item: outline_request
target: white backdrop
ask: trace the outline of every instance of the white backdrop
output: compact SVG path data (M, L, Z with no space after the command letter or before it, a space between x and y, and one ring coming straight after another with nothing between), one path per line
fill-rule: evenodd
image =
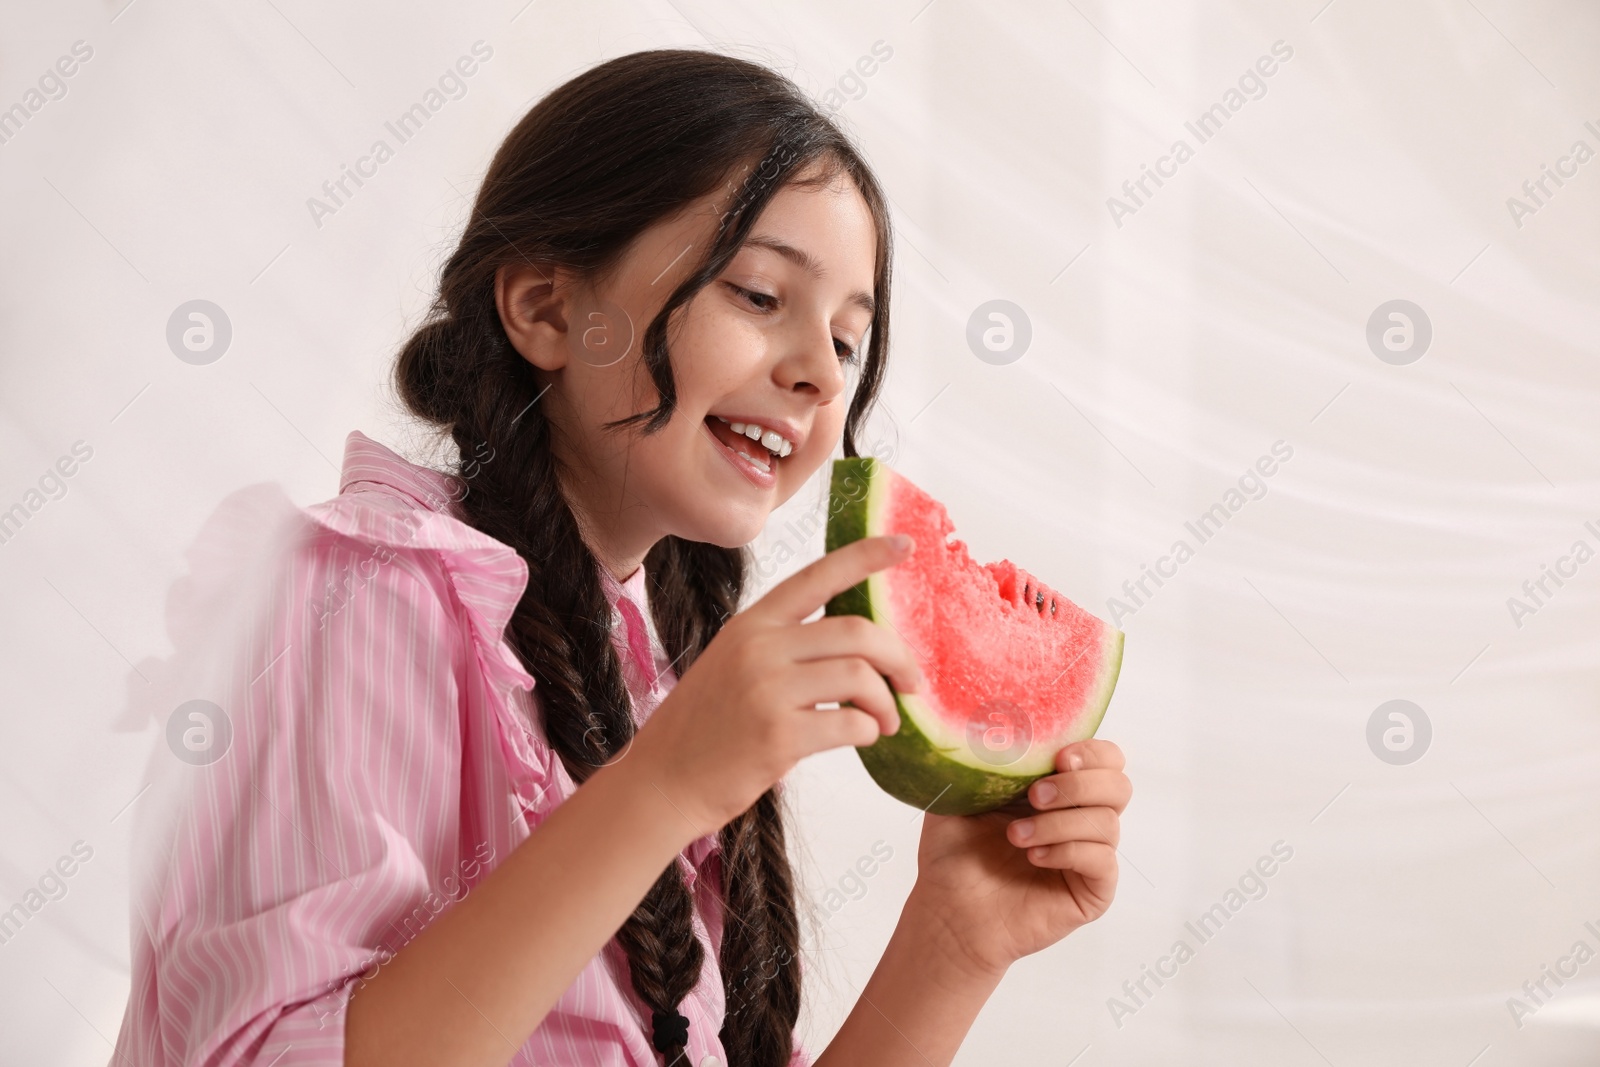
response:
M1600 515L1600 160L1600 13L1587 3L1466 0L974 4L961 0L759 6L708 0L375 5L138 0L0 11L0 108L23 109L1 132L0 509L24 508L0 545L0 657L6 685L0 764L0 911L24 900L62 856L75 873L0 946L0 1060L36 1065L107 1062L128 991L129 815L163 724L127 712L173 649L166 608L201 524L231 491L273 481L301 505L331 497L344 436L357 428L406 452L413 442L382 385L396 346L421 315L490 153L534 99L596 61L645 47L708 46L776 65L829 104L861 141L893 199L897 231L894 370L872 436L907 474L944 501L979 558L1010 557L1128 633L1121 683L1100 733L1125 747L1136 793L1125 819L1121 892L1106 918L1015 968L976 1024L959 1064L1569 1066L1600 1062L1600 964L1574 948L1600 949L1600 732L1596 714ZM915 813L878 792L848 750L808 761L793 777L811 940L804 1033L822 1048L870 972L914 877ZM315 219L307 203L479 40L493 57L337 211ZM232 323L228 351L208 366L179 361L165 339L169 315L196 298L214 302ZM1011 301L1031 326L1029 347L978 359L966 332L980 304ZM780 513L756 555L814 557L821 541L785 532L821 500L810 491ZM1409 300L1410 347L1368 343L1368 319L1391 300ZM1412 734L1369 743L1369 719L1388 700L1410 700ZM1204 942L1186 927L1241 885L1252 895ZM1160 987L1147 977L1182 939L1194 951ZM1292 457L1228 495L1277 441ZM1203 543L1186 525L1219 503L1227 521ZM893 855L857 887L847 872L875 847ZM1246 873L1275 846L1291 857L1258 883Z

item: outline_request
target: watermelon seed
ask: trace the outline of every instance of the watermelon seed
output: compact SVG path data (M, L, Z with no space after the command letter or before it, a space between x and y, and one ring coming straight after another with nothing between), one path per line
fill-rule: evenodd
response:
M1022 595L1023 602L1031 599L1037 612L1043 615L1046 601L1045 590L1042 586L1036 585L1030 580L1024 580ZM1053 596L1049 601L1051 614L1055 614L1055 604Z

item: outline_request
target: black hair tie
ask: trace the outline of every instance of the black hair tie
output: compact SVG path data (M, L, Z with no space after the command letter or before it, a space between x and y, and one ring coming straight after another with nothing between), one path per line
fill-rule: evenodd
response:
M686 1046L689 1027L689 1019L677 1011L666 1013L655 1011L652 1015L653 1028L652 1043L657 1052L665 1053L670 1049L681 1046Z

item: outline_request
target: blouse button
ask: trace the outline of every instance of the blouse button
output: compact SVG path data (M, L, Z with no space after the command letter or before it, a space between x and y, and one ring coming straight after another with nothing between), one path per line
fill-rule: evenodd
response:
M712 1054L707 1054L700 1062L699 1067L721 1067L721 1062L719 1058Z

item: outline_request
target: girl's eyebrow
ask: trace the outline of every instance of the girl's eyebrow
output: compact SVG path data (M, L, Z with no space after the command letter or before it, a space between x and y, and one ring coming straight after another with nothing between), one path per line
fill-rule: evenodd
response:
M819 279L825 274L821 264L808 252L791 245L772 235L761 234L748 237L745 244L770 249L796 264L813 277ZM866 311L869 316L874 315L876 306L872 296L864 291L858 290L848 295L848 301Z

